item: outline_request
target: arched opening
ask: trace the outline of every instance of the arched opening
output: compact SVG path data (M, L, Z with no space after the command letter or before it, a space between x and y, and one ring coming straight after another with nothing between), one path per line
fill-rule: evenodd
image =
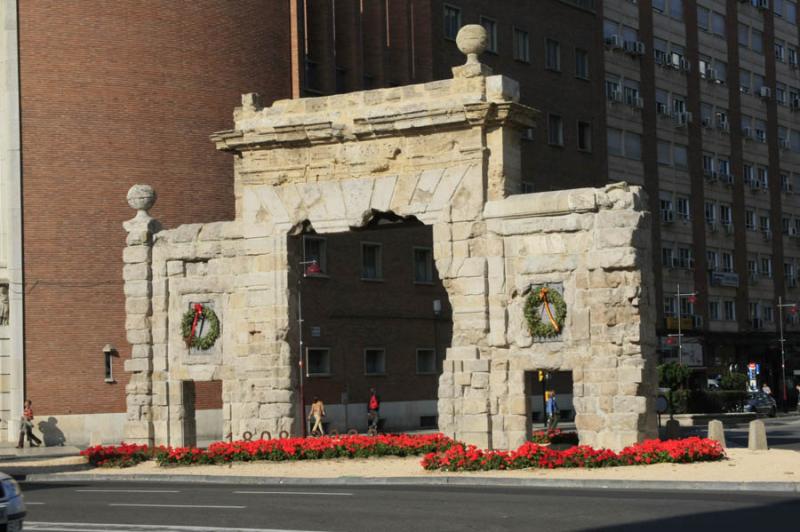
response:
M302 224L288 242L291 277L299 296L292 318L292 350L303 355L303 384L304 420L314 397L321 399L326 408L325 429L341 432L354 429L361 432L368 429L367 411L370 389L375 389L380 399L379 430L402 431L436 428L437 424L437 398L439 378L452 335L452 317L448 296L434 265L432 228L413 218L403 218L390 213L371 212L361 227L338 233L317 233L309 223Z

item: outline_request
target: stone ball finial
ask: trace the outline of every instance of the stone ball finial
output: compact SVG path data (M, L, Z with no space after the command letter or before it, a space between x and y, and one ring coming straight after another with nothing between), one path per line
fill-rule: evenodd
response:
M127 194L127 201L129 206L137 211L145 213L151 209L155 203L157 198L155 191L150 185L144 184L134 184L129 190Z
M478 56L486 50L488 46L488 34L483 26L476 24L470 24L462 27L459 31L456 38L456 43L460 51L467 56L467 64L471 64L478 63Z

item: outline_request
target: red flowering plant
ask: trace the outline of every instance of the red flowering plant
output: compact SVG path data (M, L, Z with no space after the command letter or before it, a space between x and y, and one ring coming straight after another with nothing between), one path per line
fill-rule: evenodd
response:
M538 444L578 444L578 436L576 432L572 431L567 432L560 429L549 429L547 430L534 431L532 435L531 442Z
M441 452L426 453L421 463L426 470L463 471L539 468L551 469L566 467L582 467L589 468L658 463L683 463L720 460L726 458L720 443L706 438L692 437L680 440L649 440L629 446L618 453L607 449L597 449L587 446L577 446L564 450L555 450L530 441L513 451L484 451L472 446L456 444Z
M279 461L342 458L363 458L377 456L416 456L434 452L442 452L454 444L453 440L441 434L409 435L401 434L381 434L374 436L355 435L337 436L326 436L314 438L285 438L265 440L218 442L211 444L207 449L185 448L162 448L155 453L155 459L161 465L217 464L252 461Z
M80 452L80 455L86 456L90 464L97 467L130 467L142 462L149 460L153 457L154 450L146 445L132 444L122 443L116 446L105 446L99 445L88 448Z

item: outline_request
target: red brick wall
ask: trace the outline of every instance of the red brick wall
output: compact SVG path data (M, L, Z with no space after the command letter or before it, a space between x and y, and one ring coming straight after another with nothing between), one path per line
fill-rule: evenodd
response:
M432 348L438 339L439 366L436 371L441 372L441 363L452 336L451 312L446 292L436 273L432 284L415 284L412 251L414 247L432 247L432 229L428 226L382 226L382 228L325 235L327 243L327 277L307 277L302 281L304 344L306 348L330 348L331 375L306 379L306 403L316 394L327 403L340 403L342 392L348 391L350 402L367 402L369 388L374 385L384 401L408 401L437 399L438 375L417 375L416 348ZM365 281L361 279L361 242L382 243L382 281ZM365 375L364 348L385 348L386 374L378 376ZM296 258L302 257L301 237L292 237L289 248ZM442 301L443 312L438 322L434 322L433 299ZM320 335L316 338L310 333L313 327L320 327Z
M124 411L126 377L121 364L130 355L124 329L125 313L121 279L121 254L126 236L120 224L134 214L124 201L128 188L137 181L152 184L160 196L152 214L169 227L184 223L230 219L233 215L231 156L216 152L207 135L232 126L232 111L243 92L261 92L267 100L291 96L289 3L266 0L167 2L156 0L82 0L78 2L38 0L19 3L23 164L26 368L26 391L42 414L70 414ZM117 384L104 384L102 347L110 341L120 352L114 368Z

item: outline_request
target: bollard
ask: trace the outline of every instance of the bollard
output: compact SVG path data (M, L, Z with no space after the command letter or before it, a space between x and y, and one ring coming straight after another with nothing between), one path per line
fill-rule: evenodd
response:
M748 450L767 450L768 448L765 425L762 420L754 420L749 423L748 446Z
M711 420L708 425L708 438L712 440L719 442L722 447L726 448L725 436L723 423L719 420Z
M666 439L676 439L680 438L680 424L676 419L671 419L666 422L666 429L665 433Z

